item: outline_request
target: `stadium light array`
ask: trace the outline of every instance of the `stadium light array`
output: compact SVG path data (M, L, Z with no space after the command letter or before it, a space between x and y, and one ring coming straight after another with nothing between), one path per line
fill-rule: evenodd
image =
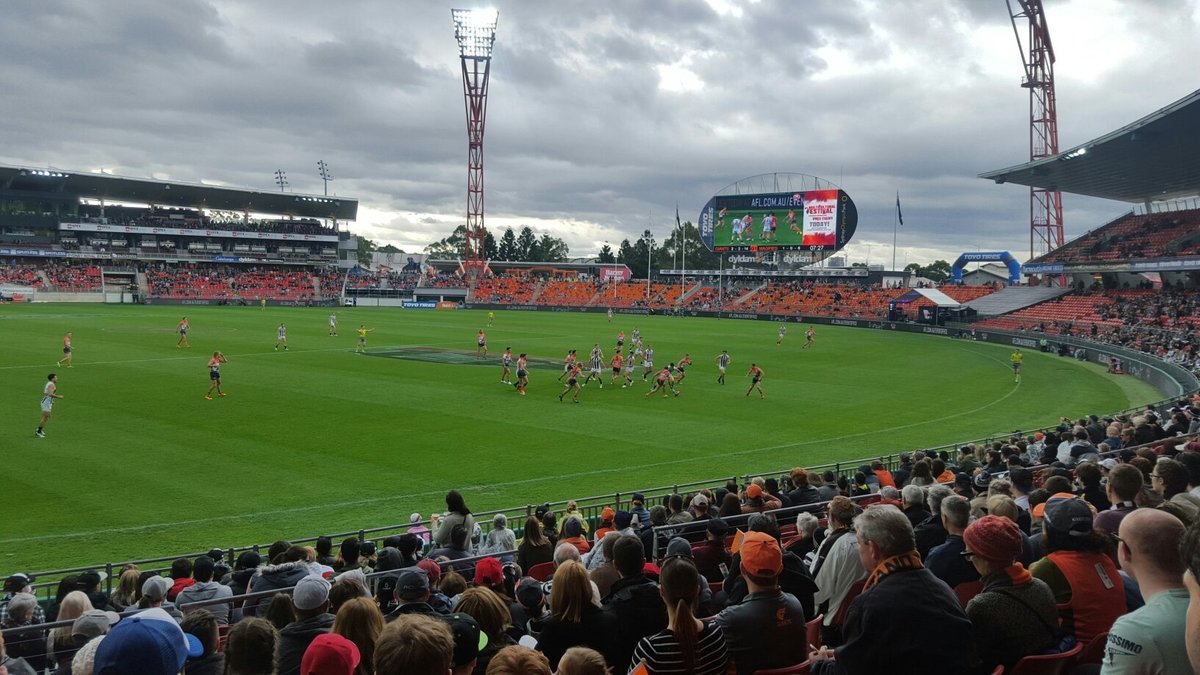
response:
M455 27L455 37L459 44L461 58L484 59L491 59L497 24L498 13L495 8L489 9L452 9L452 17Z
M64 178L68 177L68 174L56 171L40 170L31 170L27 173L34 176L54 178Z

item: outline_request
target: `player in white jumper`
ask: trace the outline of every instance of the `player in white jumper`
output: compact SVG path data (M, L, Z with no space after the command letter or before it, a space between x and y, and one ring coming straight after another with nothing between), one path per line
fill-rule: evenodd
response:
M63 398L62 395L57 394L57 374L50 373L46 384L43 391L43 396L41 400L41 418L35 433L36 437L45 438L44 428L51 416L54 400Z

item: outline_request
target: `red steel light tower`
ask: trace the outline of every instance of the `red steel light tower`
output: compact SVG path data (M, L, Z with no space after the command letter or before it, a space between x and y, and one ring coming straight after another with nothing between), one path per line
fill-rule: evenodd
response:
M462 265L469 272L480 272L486 264L484 210L484 181L483 144L490 65L498 15L495 9L481 9L475 10L451 9L460 54L467 123L468 147L467 216Z
M1014 10L1013 0L1006 0L1025 71L1022 87L1030 89L1030 160L1034 161L1057 154L1059 150L1057 127L1056 100L1053 66L1055 57L1041 0L1015 0L1020 9ZM1061 247L1064 242L1061 192L1044 188L1030 187L1030 257L1035 257ZM1022 20L1027 22L1027 37L1024 42L1018 24Z

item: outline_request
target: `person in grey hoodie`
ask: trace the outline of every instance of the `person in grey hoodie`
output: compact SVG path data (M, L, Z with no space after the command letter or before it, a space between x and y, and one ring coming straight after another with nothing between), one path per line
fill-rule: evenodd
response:
M329 633L336 617L328 611L330 607L329 596L331 585L327 580L317 576L307 576L299 581L293 594L293 602L296 620L288 624L280 631L278 648L277 671L278 675L300 675L301 663L305 652L314 639L321 634Z
M181 591L177 597L175 603L185 615L192 611L203 609L208 611L216 618L219 625L228 625L230 617L230 604L211 604L191 609L187 607L187 603L224 598L231 598L233 594L232 589L213 580L215 565L215 561L206 555L197 557L193 564L193 576L195 583Z
M308 551L305 547L291 546L277 558L277 562L262 568L250 582L251 593L285 589L295 586L301 579L312 574L308 564ZM270 595L263 598L247 600L243 612L245 616L265 617L270 601Z

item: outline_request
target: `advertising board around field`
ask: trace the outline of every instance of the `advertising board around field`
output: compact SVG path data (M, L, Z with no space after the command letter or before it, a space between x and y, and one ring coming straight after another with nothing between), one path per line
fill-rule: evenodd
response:
M709 249L719 253L779 251L792 252L792 263L809 264L819 261L844 247L853 235L857 225L857 209L847 194L838 188L805 191L753 194L718 195L713 197L704 208L698 221L701 239Z
M403 301L401 305L402 309L437 309L438 302L434 301Z

